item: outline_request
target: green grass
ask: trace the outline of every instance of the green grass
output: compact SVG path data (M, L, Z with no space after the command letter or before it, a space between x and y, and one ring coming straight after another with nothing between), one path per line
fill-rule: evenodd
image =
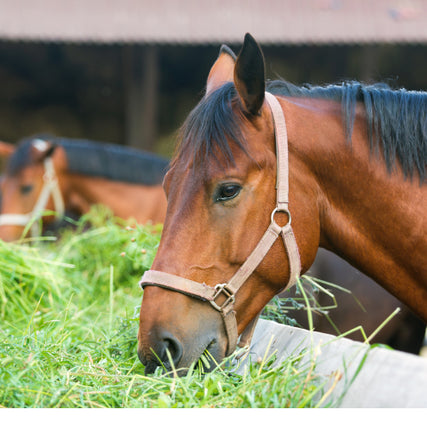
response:
M20 245L0 243L0 406L11 408L24 407L41 408L170 408L175 407L192 408L301 407L330 406L331 378L315 376L313 368L314 362L302 364L302 354L292 356L279 366L273 367L274 358L251 363L245 374L237 375L224 364L205 375L196 369L183 377L163 374L159 369L153 376L146 376L136 354L139 307L142 295L138 282L143 272L150 267L159 243L161 227L128 225L98 207L78 222L76 230L63 232L58 240L46 238Z

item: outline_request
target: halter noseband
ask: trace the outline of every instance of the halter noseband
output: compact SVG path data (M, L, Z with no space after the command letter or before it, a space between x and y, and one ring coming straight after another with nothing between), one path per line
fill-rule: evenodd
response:
M271 110L274 124L276 143L277 170L276 177L276 208L272 211L270 224L260 241L246 260L228 282L211 287L203 283L196 282L182 277L167 273L153 270L146 271L142 277L140 284L141 288L148 286L156 286L182 293L209 302L215 310L219 311L223 319L228 339L227 357L233 352L238 344L241 347L249 345L258 316L253 319L243 332L238 343L237 323L234 308L235 296L238 291L264 258L278 237L282 236L289 262L290 274L288 282L283 290L295 283L301 271L301 266L298 248L291 226L291 215L289 211L289 179L288 156L288 143L285 119L281 106L275 96L266 91L265 96ZM287 213L288 220L287 224L283 226L277 225L274 215L279 212ZM219 304L218 299L222 296L223 301Z
M0 215L0 226L5 225L16 225L25 226L32 221L31 229L31 233L33 237L40 234L39 225L37 221L42 215L52 194L55 210L59 217L63 217L65 210L64 203L54 168L52 157L47 157L44 161L44 167L45 171L43 177L44 183L36 203L32 211L26 214L4 214Z

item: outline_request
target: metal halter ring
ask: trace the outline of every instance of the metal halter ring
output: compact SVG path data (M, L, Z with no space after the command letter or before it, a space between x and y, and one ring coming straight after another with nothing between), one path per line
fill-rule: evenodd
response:
M272 211L271 216L271 223L276 225L282 228L283 227L286 225L291 225L291 215L289 210L288 209L280 208L277 207ZM288 217L288 221L285 225L281 226L279 224L278 225L274 219L275 214L277 213L280 212L285 213Z

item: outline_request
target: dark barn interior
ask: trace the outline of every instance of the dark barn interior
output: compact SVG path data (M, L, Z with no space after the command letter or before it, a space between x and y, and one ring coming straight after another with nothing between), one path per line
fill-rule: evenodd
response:
M35 42L3 41L0 45L0 78L2 82L0 93L0 140L15 142L26 136L41 133L127 144L168 155L172 153L175 133L188 113L202 95L207 75L221 44L195 45L136 44L132 45L112 44ZM406 44L332 45L301 45L263 46L267 64L267 76L271 79L281 77L294 83L326 84L348 79L354 79L368 82L379 81L412 90L427 90L427 75L419 71L427 68L427 47L422 44ZM237 53L240 46L232 43L232 47Z

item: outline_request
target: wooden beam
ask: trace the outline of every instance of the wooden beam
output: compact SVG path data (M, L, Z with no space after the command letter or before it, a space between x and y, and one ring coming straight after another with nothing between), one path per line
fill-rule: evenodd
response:
M157 136L158 76L158 48L155 46L128 45L123 47L123 55L124 73L123 73L125 93L125 140L127 145L153 152Z

